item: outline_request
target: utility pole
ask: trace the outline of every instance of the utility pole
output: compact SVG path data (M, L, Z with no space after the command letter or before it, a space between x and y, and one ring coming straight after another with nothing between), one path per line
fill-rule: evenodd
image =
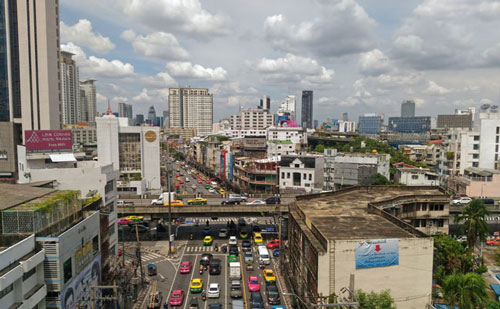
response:
M171 223L172 225L171 208L171 181L170 176L171 178L170 171L171 160L170 155L170 148L168 140L168 134L167 137L167 169L166 167L167 173L167 178L168 198L168 232L169 246L168 255L170 256L172 249L172 244L171 246L172 241L171 237L172 233L172 228Z
M136 256L138 260L140 268L141 283L143 287L144 285L144 281L143 270L141 252L140 247L140 243L138 231L138 226L137 224L135 225L136 229L136 237L137 241Z

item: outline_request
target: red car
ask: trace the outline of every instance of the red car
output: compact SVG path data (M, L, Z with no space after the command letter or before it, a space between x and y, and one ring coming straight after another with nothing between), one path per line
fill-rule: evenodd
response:
M210 184L210 180L206 180L205 182L206 184Z
M255 276L250 276L248 280L248 288L250 292L256 291L260 291L260 286L258 278Z
M180 177L180 174L178 173L177 172L176 177Z
M212 181L215 181L217 179L213 177L209 179Z
M203 182L200 178L199 180L198 178L197 183L202 184Z
M182 290L176 290L172 291L169 302L170 306L181 306L183 302L185 292Z
M181 261L180 267L179 269L181 274L189 274L191 270L191 266L192 266L191 262L187 261L183 261L182 263Z
M180 184L184 184L184 181L182 180L179 181Z
M269 249L274 249L279 248L279 241L278 239L274 239L272 240L266 244L266 248ZM284 241L282 239L282 246L284 245Z

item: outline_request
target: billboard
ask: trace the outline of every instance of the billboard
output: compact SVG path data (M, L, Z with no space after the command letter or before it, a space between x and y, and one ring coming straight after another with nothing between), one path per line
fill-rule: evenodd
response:
M88 308L100 308L100 302L96 301L93 307L91 304L91 286L95 286L100 284L101 276L101 254L98 254L61 292L61 309ZM102 292L98 289L94 289L94 297L100 297Z
M25 130L25 138L26 152L29 153L54 152L72 152L72 130Z
M355 251L356 263L356 269L365 268L382 267L386 266L399 265L399 243L398 239L377 239L358 243Z

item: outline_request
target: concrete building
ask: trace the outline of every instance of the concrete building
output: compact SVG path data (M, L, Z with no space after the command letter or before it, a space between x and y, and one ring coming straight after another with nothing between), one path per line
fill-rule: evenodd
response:
M142 114L136 114L135 121L135 125L138 126L142 125L144 122L144 115Z
M75 61L71 58L74 54L65 51L61 51L60 64L61 95L62 119L62 124L75 124L84 120L86 118L81 116L86 114L84 107L80 101L79 71Z
M44 278L44 268L45 250L36 248L35 236L31 235L7 248L0 248L0 291L1 295L0 302L0 308L45 308L45 298L47 294L47 289Z
M280 106L277 111L278 119L281 115L281 117L286 116L288 117L288 120L296 120L296 111L297 113L296 104L296 97L292 95L289 95L281 102Z
M437 122L436 127L439 128L465 128L472 129L473 120L472 115L473 114L455 114L453 115L438 115L437 118Z
M96 89L95 80L91 79L84 79L80 81L80 98L82 107L84 111L82 115L82 121L86 121L93 125L95 124L95 117L97 116L96 101Z
M353 121L349 121L339 120L338 123L338 131L341 132L345 133L354 132L356 131L356 123Z
M363 116L359 116L359 133L362 134L377 134L381 132L382 127L384 119L384 115L382 114L366 114Z
M394 182L403 184L409 186L439 186L439 175L433 172L427 168L396 168L394 175Z
M266 111L270 111L271 106L271 102L269 97L265 95L264 95L262 99L260 101L259 109L266 110Z
M241 157L234 159L233 178L233 183L239 187L242 192L263 193L277 193L277 172L279 164L281 158L279 156L263 159L254 159L246 157Z
M21 125L11 122L4 122L0 121L0 177L3 181L10 182L14 183L17 178L17 145L22 144Z
M313 91L311 90L303 90L302 93L302 99L301 120L301 126L304 128L309 128L309 129L313 128Z
M170 136L179 136L179 138L188 140L196 136L197 136L196 131L196 129L192 128L175 128L171 127L164 130L164 134Z
M434 203L439 203L448 197L436 188L412 187L378 186L374 187L354 187L329 193L298 196L296 204L290 210L288 224L288 251L283 260L282 272L289 281L293 293L311 303L314 298L334 294L349 299L350 295L346 288L352 291L358 290L380 292L388 289L398 308L424 308L430 303L432 290L433 246L433 239L409 224L388 214L384 208L395 204L411 207L416 204L428 206Z
M278 156L283 156L297 154L302 154L303 149L303 144L293 143L288 140L280 141L282 140L267 140L267 158Z
M132 194L145 194L147 190L161 190L160 179L160 131L158 127L135 126L128 126L128 118L118 118L111 115L105 116L96 118L97 128L98 159L99 163L104 165L112 163L115 170L119 170L123 176L118 185L118 191L125 192Z
M0 23L3 34L0 40L0 50L4 51L0 56L6 65L0 74L0 84L5 88L1 91L0 114L0 120L22 123L22 130L58 129L62 126L60 113L61 107L59 66L59 1L45 1L37 2L33 0L25 1L16 1L3 1Z
M169 88L169 127L193 128L196 129L196 133L199 135L211 134L213 119L213 95L209 93L209 88L184 88Z
M128 118L129 125L132 126L134 125L133 113L133 109L131 104L122 103L118 103L119 107L119 117Z
M388 126L389 131L403 133L424 133L430 131L431 127L431 121L430 117L426 116L421 116L419 117L389 117Z
M230 126L232 130L264 130L269 127L273 125L273 115L266 110L262 109L248 109L240 112L239 115L235 115L231 116L230 121Z
M415 102L413 101L404 101L401 105L401 117L415 117Z
M148 116L147 121L150 125L154 126L158 125L157 123L157 119L156 112L154 106L150 106L148 110ZM121 118L121 115L120 116Z
M500 199L500 170L484 169L472 167L469 167L464 170L464 176L449 176L447 184L447 189L454 194L465 194L472 198L491 198Z
M280 162L278 173L279 180L278 178L280 192L284 193L287 192L300 191L309 193L313 191L313 189L320 189L323 187L324 177L323 173L324 165L324 157L316 155L289 155L287 156L282 156Z
M215 134L226 136L229 138L236 138L255 137L259 137L266 136L267 134L267 130L265 129L253 130L255 129L243 130L239 130L225 129L227 130L220 131Z
M84 126L75 126L71 128L72 133L73 143L75 145L85 145L92 144L97 142L97 136L96 127Z
M411 160L415 162L419 162L427 164L433 166L438 165L440 159L441 153L438 145L432 144L427 145L399 145L398 149L406 156Z
M343 112L345 113L342 113L342 120L345 121L349 121L348 113L347 112Z
M307 131L303 128L295 127L269 127L267 130L267 139L270 141L290 141L295 144L307 144Z

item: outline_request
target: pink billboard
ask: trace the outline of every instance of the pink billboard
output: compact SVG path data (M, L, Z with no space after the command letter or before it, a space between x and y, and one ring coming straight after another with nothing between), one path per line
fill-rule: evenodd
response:
M25 130L25 140L26 150L28 153L45 152L61 152L72 151L72 130Z

